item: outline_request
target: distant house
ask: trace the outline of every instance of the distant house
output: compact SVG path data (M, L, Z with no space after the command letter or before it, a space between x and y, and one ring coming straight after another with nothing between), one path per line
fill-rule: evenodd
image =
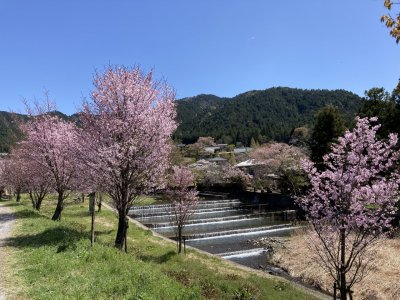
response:
M255 166L262 165L262 163L258 162L254 159L250 159L239 163L235 165L235 167L242 168L251 167Z
M246 147L241 147L239 148L234 148L233 150L234 154L246 153L252 151L253 149L254 148Z
M194 164L201 165L208 165L210 162L207 160L205 159L201 159L199 160Z
M205 152L210 153L214 153L221 148L218 146L208 146L210 147L205 147L204 150Z
M228 160L224 158L219 157L215 157L215 158L208 159L209 162L218 164L219 165L228 164Z
M217 145L219 148L219 150L226 150L226 147L227 149L229 145L227 144L217 144Z

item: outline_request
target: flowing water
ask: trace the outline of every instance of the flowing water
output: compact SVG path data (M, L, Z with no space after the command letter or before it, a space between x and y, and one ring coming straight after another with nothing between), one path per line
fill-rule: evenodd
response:
M269 255L267 250L248 241L265 237L280 237L287 236L292 230L296 228L293 224L297 213L293 210L286 210L268 211L263 204L247 204L237 199L222 199L221 195L217 195L211 200L202 199L194 210L184 229L186 244L233 261L255 268L266 263ZM173 222L174 216L172 208L169 204L136 207L130 210L130 215L140 222L162 235L174 239L176 227Z

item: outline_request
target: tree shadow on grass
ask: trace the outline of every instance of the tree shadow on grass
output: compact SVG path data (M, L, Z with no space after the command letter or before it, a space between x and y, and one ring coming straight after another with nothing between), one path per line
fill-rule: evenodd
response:
M158 256L150 255L139 255L138 258L146 262L152 262L160 264L166 263L167 262L172 258L178 254L176 252L171 250L163 254Z
M15 218L18 219L33 219L42 218L47 219L47 217L39 213L41 212L32 210L27 209L26 209L19 211L15 213L14 214Z
M88 239L89 235L87 232L80 231L63 226L58 226L58 227L47 229L39 233L35 234L30 234L14 237L7 238L4 243L8 246L19 248L37 248L45 246L55 246L59 245L57 252L61 252L65 250L70 247L75 248L78 241L82 239Z
M98 230L100 231L95 230L95 236L108 235L112 233L113 232L115 231L113 230L100 230L102 231Z
M1 199L0 202L1 205L2 203L2 206L7 207L11 207L17 205L15 204L19 204L13 199Z
M1 213L0 216L0 224L13 219L33 219L42 218L46 219L47 217L42 215L39 213L38 212L26 209L20 211L12 213Z
M14 215L15 214L9 213L1 213L0 216L0 225L9 221L13 220L15 218Z
M91 216L89 212L85 210L83 211L79 210L81 211L63 211L63 217L71 216L76 217L86 217L90 218Z

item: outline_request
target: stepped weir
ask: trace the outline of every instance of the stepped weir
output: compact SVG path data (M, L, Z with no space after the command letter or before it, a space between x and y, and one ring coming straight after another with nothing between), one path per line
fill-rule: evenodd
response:
M256 268L265 263L268 256L268 249L253 244L248 241L266 237L280 237L287 236L293 229L298 228L293 225L296 218L296 211L291 209L285 210L269 210L268 204L261 204L247 203L238 199L228 199L222 195L205 195L194 210L184 229L186 244L244 265ZM171 204L141 206L132 208L129 215L156 232L174 240L175 236L174 216Z

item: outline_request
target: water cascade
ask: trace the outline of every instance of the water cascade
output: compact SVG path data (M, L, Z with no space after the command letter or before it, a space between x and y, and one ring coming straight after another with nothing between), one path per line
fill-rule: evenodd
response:
M214 195L212 200L202 199L194 210L184 229L186 244L237 262L249 266L257 268L259 264L267 259L268 250L252 244L248 240L266 237L279 237L286 236L297 227L293 225L296 218L296 210L270 210L262 204L247 204L237 199L225 199L220 195ZM174 216L171 204L154 205L135 207L131 209L130 216L162 235L174 239L176 227L173 222Z

